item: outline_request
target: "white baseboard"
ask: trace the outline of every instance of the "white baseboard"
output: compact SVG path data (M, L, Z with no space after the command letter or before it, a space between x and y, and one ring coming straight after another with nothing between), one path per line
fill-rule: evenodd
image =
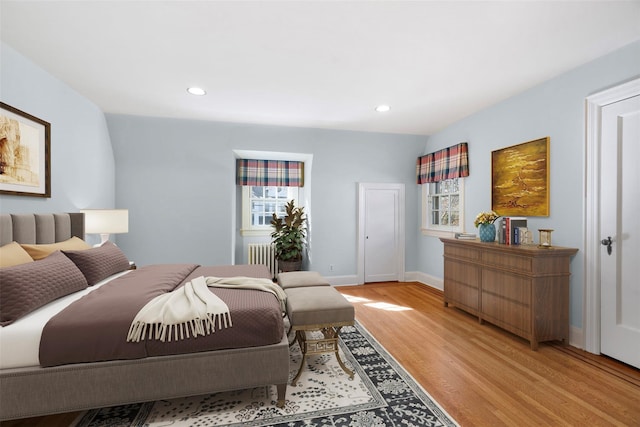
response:
M583 329L574 326L570 326L570 331L569 344L574 347L581 349L585 349L585 345Z
M333 286L341 286L354 285L358 285L357 275L350 275L346 276L325 276L325 279Z
M418 282L425 285L443 291L443 279L420 272L405 272L405 282ZM362 285L358 280L357 275L348 275L344 276L324 276L330 284L334 286L339 286Z
M405 272L405 281L415 281L439 290L443 291L444 288L443 279L432 276L422 272Z

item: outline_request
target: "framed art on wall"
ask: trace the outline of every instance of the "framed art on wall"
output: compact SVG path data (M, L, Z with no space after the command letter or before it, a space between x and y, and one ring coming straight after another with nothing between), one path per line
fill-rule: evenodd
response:
M51 197L50 138L50 123L33 116L8 105L0 102L0 194L6 194L37 197Z
M501 216L549 216L549 136L535 140L497 150L492 151L492 209Z

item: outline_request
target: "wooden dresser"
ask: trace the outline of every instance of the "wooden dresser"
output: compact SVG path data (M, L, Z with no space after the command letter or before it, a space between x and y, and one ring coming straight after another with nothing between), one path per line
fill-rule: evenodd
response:
M452 305L479 317L480 323L487 321L530 341L531 349L536 350L539 342L554 340L569 342L569 294L570 258L579 250L572 248L554 247L546 249L531 245L507 245L469 240L441 239L444 245L444 306Z

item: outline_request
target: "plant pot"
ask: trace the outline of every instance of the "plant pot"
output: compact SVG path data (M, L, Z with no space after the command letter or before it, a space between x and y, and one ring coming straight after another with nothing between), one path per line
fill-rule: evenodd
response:
M302 262L302 260L296 261L289 261L279 260L278 263L278 267L280 271L280 272L284 272L297 271L301 270Z
M491 223L489 224L480 224L478 228L479 228L479 236L481 242L495 242L496 232L495 224Z

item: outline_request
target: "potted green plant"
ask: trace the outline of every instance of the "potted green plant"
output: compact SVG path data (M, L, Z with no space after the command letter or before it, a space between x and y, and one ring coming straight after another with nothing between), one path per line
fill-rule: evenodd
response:
M301 270L304 248L306 244L306 218L303 207L295 207L293 199L287 203L284 216L280 218L274 213L272 214L271 225L275 230L271 233L272 240L275 246L276 258L281 272Z

